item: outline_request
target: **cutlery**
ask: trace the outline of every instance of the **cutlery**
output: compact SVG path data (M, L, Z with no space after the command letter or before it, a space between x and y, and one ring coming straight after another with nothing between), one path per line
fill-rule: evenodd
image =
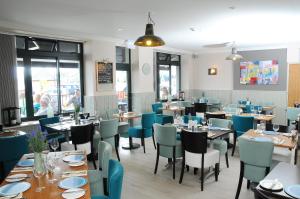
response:
M5 179L22 179L31 178L31 176L28 176L24 177L26 176L22 177L9 177L9 176Z
M72 191L66 191L65 193L69 194L70 193L79 193L84 192L85 194L85 190L74 190Z

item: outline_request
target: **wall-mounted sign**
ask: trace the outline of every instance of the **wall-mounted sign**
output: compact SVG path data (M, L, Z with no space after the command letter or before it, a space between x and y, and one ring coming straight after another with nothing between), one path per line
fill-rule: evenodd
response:
M113 84L113 63L109 62L96 62L97 81L98 84Z

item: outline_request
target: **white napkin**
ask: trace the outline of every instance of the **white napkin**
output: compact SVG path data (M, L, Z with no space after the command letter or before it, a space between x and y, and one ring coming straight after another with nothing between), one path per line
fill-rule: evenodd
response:
M63 172L62 177L62 178L73 177L78 177L87 176L87 170L79 170L77 171L69 171Z

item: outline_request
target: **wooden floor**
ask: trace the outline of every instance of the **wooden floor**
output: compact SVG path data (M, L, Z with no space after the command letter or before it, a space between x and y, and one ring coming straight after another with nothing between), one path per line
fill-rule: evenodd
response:
M234 157L229 156L229 161L230 167L226 169L225 158L223 155L221 158L221 170L218 183L215 181L213 176L206 180L204 186L204 191L201 193L200 186L200 174L196 175L193 174L193 169L185 173L182 184L178 184L180 172L181 163L180 159L176 165L176 180L172 179L172 168L166 168L167 160L166 158L160 158L157 175L154 175L154 169L156 156L156 152L151 139L146 139L146 154L144 154L142 148L130 151L124 150L120 147L120 154L121 162L124 167L125 171L122 194L122 199L178 199L197 199L201 198L206 199L233 199L235 195L238 181L239 171L239 160L238 151L237 149ZM240 199L253 199L254 195L252 191L246 189L246 180L244 180L240 196ZM129 140L121 138L120 145L127 143ZM140 143L139 139L135 140L135 142ZM93 168L91 164L90 166L91 170ZM116 160L116 156L114 153L114 157Z

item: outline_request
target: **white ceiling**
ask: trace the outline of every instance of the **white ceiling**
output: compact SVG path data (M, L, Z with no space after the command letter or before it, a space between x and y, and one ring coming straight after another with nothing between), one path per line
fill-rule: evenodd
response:
M147 19L147 12L151 10L153 19L156 23L155 28L155 33L164 39L168 47L176 48L194 52L200 50L203 45L231 41L236 41L238 47L249 47L265 45L275 45L300 42L300 0L294 0L182 0L64 0L0 0L0 26L2 30L21 31L50 35L70 37L83 39L102 38L113 38L133 41L139 36L144 34L145 26ZM194 32L189 29L192 27L196 30ZM235 6L235 9L230 9L231 6Z

